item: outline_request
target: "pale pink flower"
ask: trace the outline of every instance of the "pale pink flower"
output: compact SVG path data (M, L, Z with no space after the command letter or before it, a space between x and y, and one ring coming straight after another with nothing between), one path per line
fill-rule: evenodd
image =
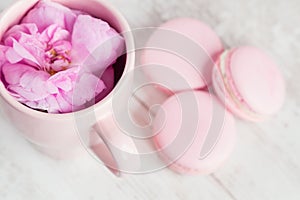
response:
M45 1L41 1L24 17L20 24L14 26L8 30L2 39L2 45L0 45L0 66L1 74L0 78L7 88L11 95L15 97L18 101L34 109L42 110L51 113L66 113L79 110L85 108L86 104L96 99L98 101L105 97L113 87L114 74L111 66L123 52L125 46L123 38L107 23L99 19L90 16L80 11L75 11L56 3Z

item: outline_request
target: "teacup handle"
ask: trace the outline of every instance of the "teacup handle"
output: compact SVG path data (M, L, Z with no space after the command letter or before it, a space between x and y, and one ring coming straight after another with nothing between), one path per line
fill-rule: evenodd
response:
M133 173L137 172L141 165L141 162L139 158L138 151L133 138L125 134L118 126L115 122L112 115L111 115L97 122L92 128L90 135L90 147L98 159L100 159L107 168L116 176L120 177L122 173Z

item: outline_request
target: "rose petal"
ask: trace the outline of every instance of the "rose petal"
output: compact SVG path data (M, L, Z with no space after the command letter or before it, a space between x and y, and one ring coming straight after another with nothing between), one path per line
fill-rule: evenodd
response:
M30 66L22 64L6 64L7 65L4 65L2 71L3 69L4 78L5 80L8 84L7 88L9 89L11 93L18 94L18 96L22 97L23 98L27 100L25 101L35 101L40 100L48 96L48 92L45 90L45 86L44 85L46 81L49 77L50 75L42 71L38 71L33 68Z
M8 48L8 49L5 54L5 56L7 60L9 63L14 64L19 62L24 58L18 54L13 48Z
M56 24L61 27L68 30L68 31L72 31L74 22L76 18L76 14L74 13L68 8L57 3L49 1L41 1L36 5L37 6L33 9L23 18L22 23L32 23L36 24L40 32L41 32L51 25Z
M73 107L70 103L65 100L61 94L58 94L56 97L59 107L59 112L61 113L65 113L72 112Z
M59 72L52 76L48 81L49 82L50 82L58 88L62 89L63 91L67 92L72 90L76 81L79 69L77 68L71 68L64 71Z
M101 78L104 83L106 87L96 98L96 102L98 102L105 98L113 89L114 87L114 69L111 65L110 67L106 69L106 70L102 76L102 78Z
M56 48L55 49L57 52L58 53L62 54L66 52L66 51L70 51L72 48L72 46L70 42L66 41L58 41L56 42L52 45Z
M124 43L124 39L113 29L109 25L109 24L99 19L97 19L87 15L79 15L75 22L72 37L72 42L73 48L71 56L72 58L72 62L76 64L83 64L85 68L82 70L89 72L91 72L100 76L101 76L107 67L115 62L115 61L123 52L125 44Z
M71 91L73 88L72 80L70 78L66 77L62 77L62 79L61 80L56 82L57 89L58 88L63 89L61 90L68 92L66 91Z
M11 85L16 85L20 83L20 80L25 73L29 71L33 71L32 67L28 66L29 65L19 64L5 64L2 69L3 74L6 82Z
M59 113L61 109L58 102L57 98L53 95L49 95L46 100L49 105L49 108L46 110L50 113Z
M15 52L16 53L24 59L25 59L34 63L35 64L39 65L40 64L34 56L33 54L23 47L24 46L20 44L20 43L13 39L13 49Z
M2 68L5 63L6 63L6 59L5 52L7 51L7 47L0 45L0 82L2 79Z
M38 28L37 28L36 24L19 24L21 25L16 25L14 26L6 32L3 38L5 46L12 46L13 42L13 40L11 39L19 40L21 36L21 34L33 35L36 36L38 32Z
M30 101L37 101L42 99L46 97L42 97L38 94L34 93L31 91L26 90L23 88L19 86L11 85L10 85L6 88L12 93L17 94L21 97L27 101L25 102ZM25 103L23 102L21 101L21 103Z
M30 65L32 64L37 66L43 62L44 51L47 45L40 40L39 37L36 26L32 24L24 24L20 25L14 26L5 34L6 39L5 37L4 44L8 47L10 47L14 49L9 49L6 53L7 58L10 63L15 63L19 62L24 59L25 63L29 64Z
M92 74L88 73L85 73L80 76L80 79L76 84L74 88L73 95L73 105L78 106L82 105L94 99L96 95L97 95L103 91L106 87L103 81L97 77Z
M54 44L56 42L63 40L69 40L70 38L70 33L66 30L58 26L57 24L53 24L48 27L42 32L40 37L42 41L46 42L50 44Z
M51 82L47 81L47 83L45 85L45 89L46 89L48 93L53 95L54 94L58 94L59 92L58 88Z
M46 100L47 99L42 99L38 101L37 100L37 104L36 109L48 111L46 110L49 110L50 106Z
M19 101L23 103L29 107L34 109L38 109L38 102L32 102L34 101L29 102L31 101L27 101L23 100L25 101L20 100Z
M42 99L48 96L49 94L47 90L45 90L46 86L46 82L50 75L49 74L42 71L29 71L25 73L23 73L25 74L21 77L19 85L26 90L31 91L31 92L39 95L40 97L40 99Z

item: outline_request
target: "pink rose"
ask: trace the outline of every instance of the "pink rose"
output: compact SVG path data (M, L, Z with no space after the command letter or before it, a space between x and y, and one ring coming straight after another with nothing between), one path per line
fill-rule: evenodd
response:
M108 23L79 11L75 11L54 2L41 1L24 17L20 24L14 26L8 30L2 39L2 43L0 46L0 61L1 79L12 96L13 96L20 102L34 109L42 110L51 113L66 113L79 110L85 108L86 104L95 99L100 100L98 96L104 97L112 87L113 81L108 81L109 86L101 79L109 80L113 80L113 71L111 66L123 52L125 47L124 40ZM109 77L104 78L104 75Z

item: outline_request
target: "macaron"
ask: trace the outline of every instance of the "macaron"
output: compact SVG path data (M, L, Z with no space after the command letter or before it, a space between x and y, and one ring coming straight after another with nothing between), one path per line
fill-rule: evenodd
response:
M153 138L158 154L162 159L166 166L178 173L187 175L208 174L212 173L219 169L230 156L234 148L236 140L236 130L234 117L220 103L216 97L202 91L190 91L177 94L171 97L165 102L161 106L153 121Z
M264 121L279 111L283 104L285 99L285 83L282 75L279 70L277 65L270 56L263 51L257 48L248 46L244 46L230 50L224 52L220 57L213 72L213 86L215 91L219 98L232 113L242 119L257 122Z
M189 84L180 84L180 83L169 88L173 92L178 92L193 89L201 89L206 87L211 84L211 76L214 63L223 51L223 46L221 41L217 34L206 24L196 19L188 18L178 18L167 22L156 28L152 35L150 37L145 47L141 56L141 63L144 67L146 76L152 81L158 83L164 82L161 79L172 79L169 74L162 70L162 73L157 73L147 69L147 65L155 65L168 67L170 71L176 72L182 79ZM174 81L178 80L177 76Z

